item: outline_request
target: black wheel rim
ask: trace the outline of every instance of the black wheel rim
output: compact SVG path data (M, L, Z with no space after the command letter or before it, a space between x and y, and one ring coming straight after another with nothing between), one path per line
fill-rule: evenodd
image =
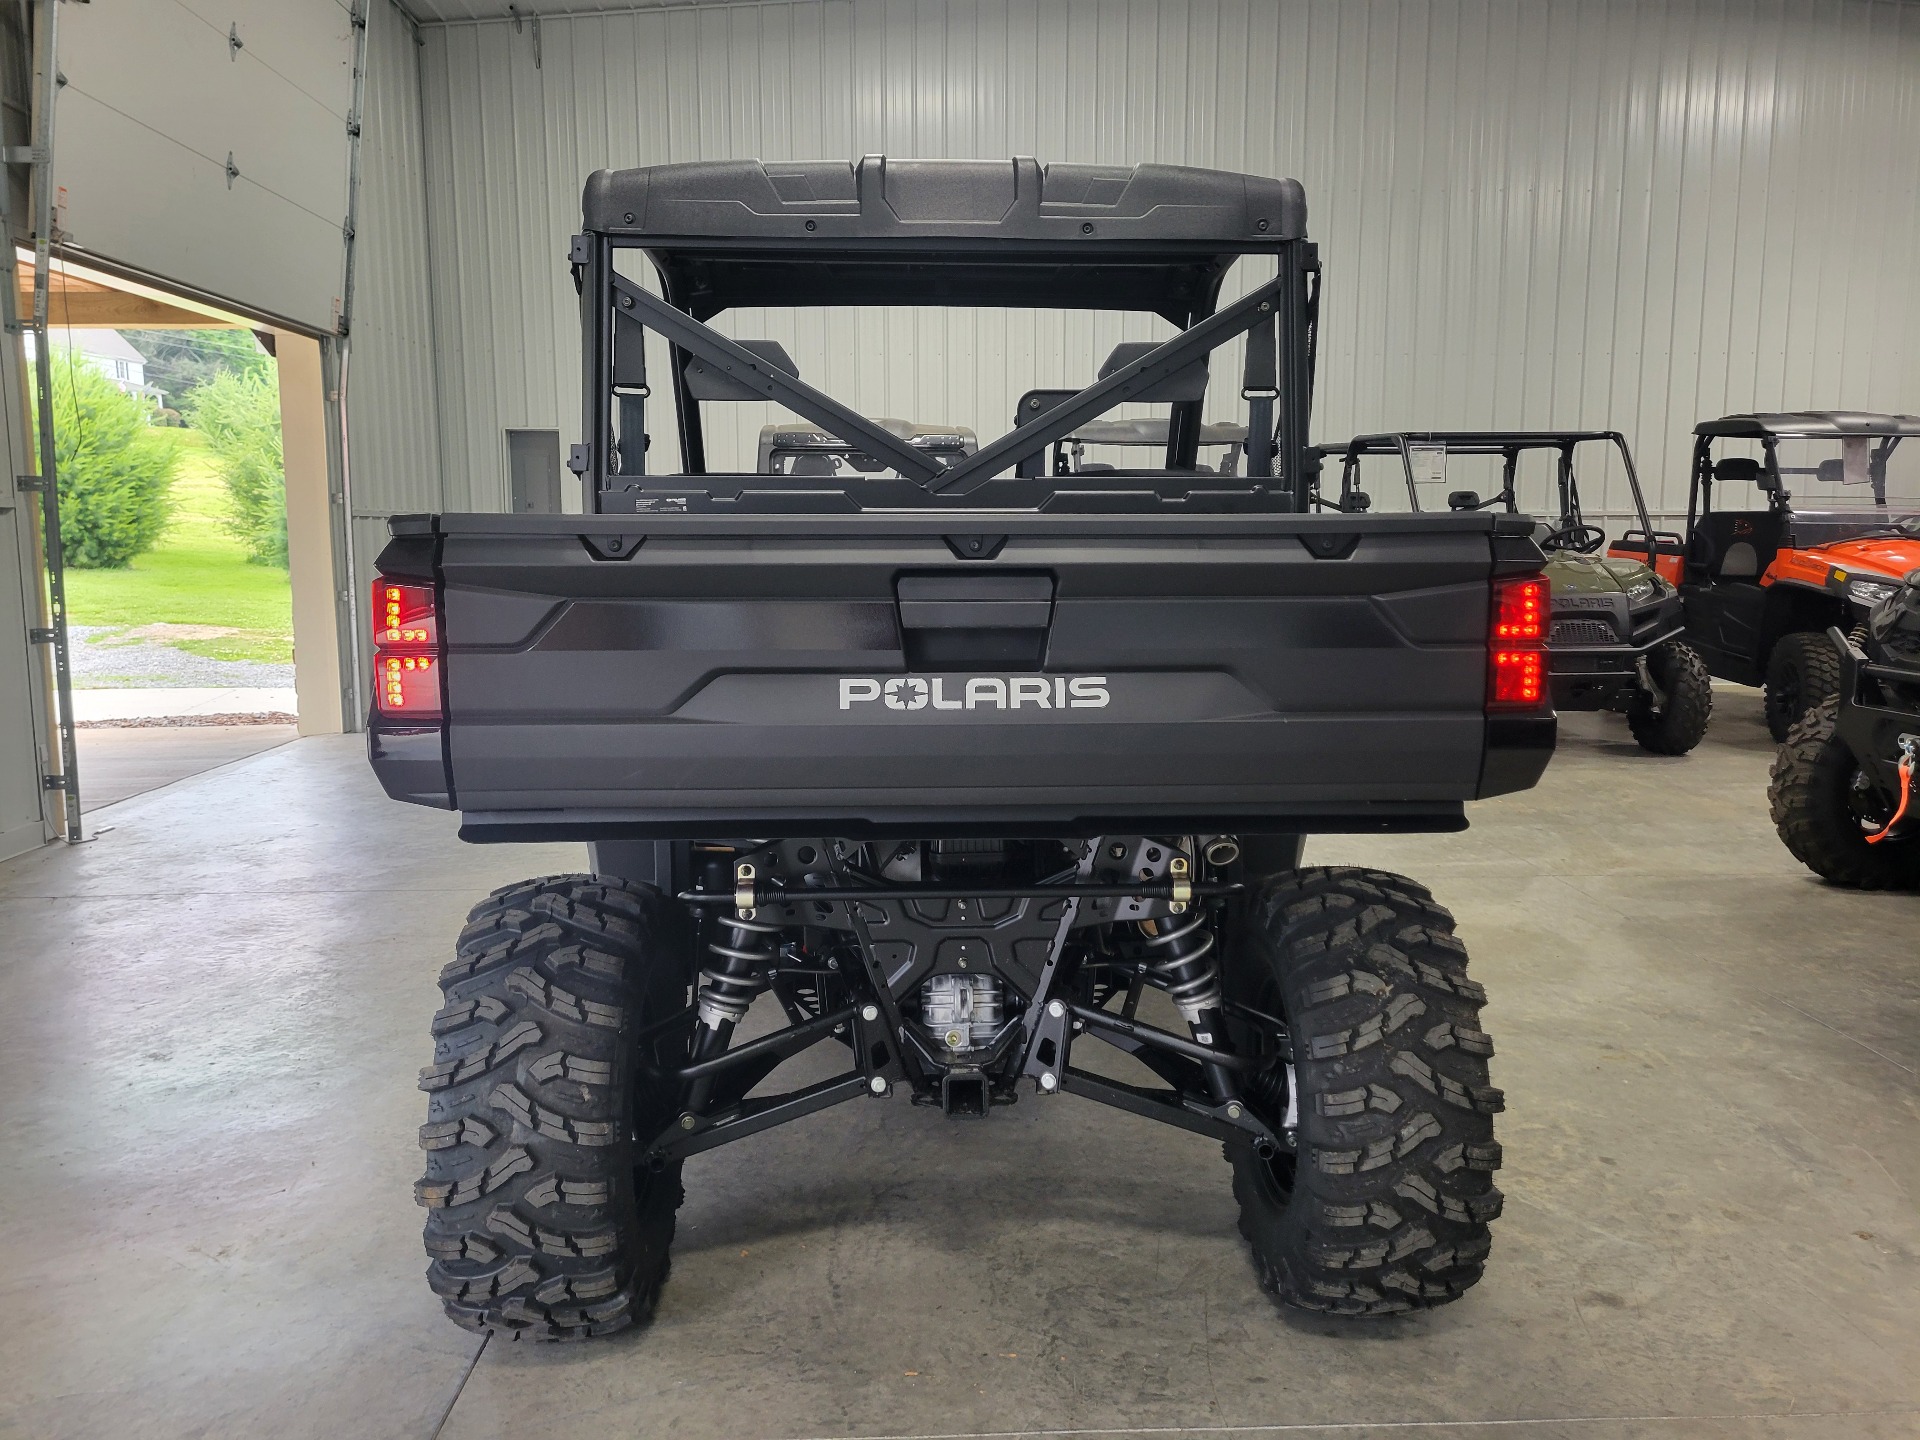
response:
M1793 664L1783 666L1779 682L1773 691L1776 707L1783 720L1790 723L1798 719L1802 712L1801 697L1802 688L1798 666Z
M1846 809L1861 828L1863 836L1881 831L1890 821L1893 811L1877 794L1867 774L1858 767L1852 767L1846 789ZM1889 844L1898 844L1898 840L1889 840Z

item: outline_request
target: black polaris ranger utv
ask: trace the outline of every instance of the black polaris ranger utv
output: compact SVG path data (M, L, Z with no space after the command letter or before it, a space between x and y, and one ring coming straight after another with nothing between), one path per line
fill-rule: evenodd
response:
M1703 739L1711 717L1712 695L1708 669L1687 642L1676 569L1665 575L1657 567L1676 564L1680 537L1654 532L1624 436L1614 431L1488 431L1480 432L1404 432L1358 436L1346 443L1319 446L1321 455L1341 461L1339 499L1315 498L1322 507L1352 513L1373 508L1373 495L1360 487L1360 461L1381 456L1401 472L1407 510L1447 508L1453 511L1491 509L1542 516L1534 533L1548 560L1544 573L1550 587L1551 694L1556 709L1621 712L1638 745L1653 754L1685 755ZM1588 521L1583 510L1574 455L1597 452L1618 456L1617 482L1625 488L1636 523L1609 547L1606 530ZM1448 461L1461 457L1498 462L1498 490L1485 500L1476 489L1451 489L1461 475L1448 476ZM1384 509L1396 508L1399 485L1390 477ZM1542 458L1524 468L1530 454Z
M1769 796L1777 832L1795 857L1829 882L1867 889L1920 889L1920 737L1920 569L1915 569L1873 609L1866 623L1848 637L1834 627L1826 633L1840 679L1837 694L1818 701L1792 726L1773 763Z
M553 1339L600 1335L646 1317L661 1287L687 1158L842 1102L904 1094L951 1116L982 1117L1022 1096L1077 1095L1222 1142L1260 1276L1284 1300L1364 1316L1445 1303L1479 1279L1500 1201L1482 1003L1449 915L1419 883L1389 873L1299 865L1305 833L1460 830L1465 801L1531 787L1549 759L1556 728L1545 681L1543 560L1524 519L1480 512L1390 516L1306 514L1314 258L1298 183L1192 169L869 159L857 163L701 163L595 174L572 251L585 331L585 432L572 457L587 514L402 516L379 562L371 763L396 799L460 810L466 840L588 842L591 871L508 886L477 906L444 973L423 1139L430 1282L461 1325ZM1079 392L1018 396L1013 429L963 455L911 444L706 323L732 306L841 307L896 303L1115 310L1158 319L1166 336ZM828 473L715 473L705 459L727 393L774 401L881 466ZM1125 401L1168 407L1161 465L1063 476L1042 473L1051 446ZM1208 357L1250 417L1243 476L1197 466ZM765 1094L781 1061L817 1045L844 1057L831 1079ZM1133 1056L1158 1083L1123 1083L1082 1063L1093 1040ZM1240 298L1220 304L1223 280L1243 256L1254 273Z

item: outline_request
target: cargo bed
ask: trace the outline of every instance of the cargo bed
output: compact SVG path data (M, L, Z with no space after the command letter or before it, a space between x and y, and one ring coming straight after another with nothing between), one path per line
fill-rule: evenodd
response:
M1490 515L1064 515L952 511L858 515L430 516L396 518L380 572L437 587L446 725L427 729L375 717L374 768L395 797L462 809L468 839L833 835L1098 834L1119 830L1279 832L1463 828L1462 802L1531 786L1552 750L1553 719L1486 714L1489 577L1538 566L1525 521Z

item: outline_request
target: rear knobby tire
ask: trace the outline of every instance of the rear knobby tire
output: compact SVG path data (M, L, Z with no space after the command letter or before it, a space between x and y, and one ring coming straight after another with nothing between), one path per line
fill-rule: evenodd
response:
M1839 700L1835 697L1820 703L1795 724L1776 754L1770 773L1769 802L1777 833L1790 852L1810 869L1830 883L1870 890L1920 888L1920 838L1896 838L1875 846L1867 843L1863 817L1853 804L1860 767L1852 752L1835 734Z
M1838 696L1841 684L1841 664L1838 652L1825 632L1804 631L1787 634L1778 640L1768 658L1763 699L1765 717L1771 736L1777 742L1785 741L1792 726L1822 701Z
M1485 992L1465 975L1467 953L1453 934L1453 918L1424 887L1397 875L1342 867L1311 867L1273 880L1254 900L1245 942L1235 946L1225 981L1229 998L1288 1021L1298 1084L1298 1151L1262 1161L1249 1146L1228 1147L1244 1233L1264 1287L1290 1306L1344 1315L1377 1316L1433 1307L1454 1300L1480 1279L1502 1198L1491 1177L1502 1161L1491 1116L1503 1108L1503 1094L1489 1084L1487 1059L1493 1048L1478 1019ZM1272 1125L1272 1098L1255 1108Z
M668 1250L682 1193L678 1164L653 1172L639 1164L642 1146L672 1121L675 1089L638 1071L637 1029L685 1007L688 953L673 912L650 887L590 876L561 876L505 887L474 908L440 980L446 1002L433 1021L435 1063L423 1070L420 1085L431 1097L419 1140L428 1157L415 1197L427 1210L428 1279L450 1318L468 1330L552 1340L585 1339L647 1320L668 1270Z
M1656 712L1649 694L1639 692L1627 712L1627 725L1638 744L1650 753L1673 756L1685 755L1703 740L1711 718L1712 698L1710 675L1696 651L1680 640L1671 640L1657 647L1648 657L1648 671L1667 698L1667 704Z

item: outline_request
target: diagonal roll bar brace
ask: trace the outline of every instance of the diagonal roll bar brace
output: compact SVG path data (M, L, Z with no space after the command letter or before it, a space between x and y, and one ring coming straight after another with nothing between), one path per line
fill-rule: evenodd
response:
M964 495L1029 454L1046 449L1084 424L1187 366L1197 357L1273 317L1288 280L1283 269L1282 275L1257 287L1232 305L1182 331L1134 361L944 470L929 487L934 494Z
M899 473L927 486L945 472L943 465L831 397L768 364L765 360L625 277L614 274L611 282L623 311L637 311L645 317L640 322L664 336L677 347L727 369L729 376L831 431L840 440L859 444L867 453L892 465Z

